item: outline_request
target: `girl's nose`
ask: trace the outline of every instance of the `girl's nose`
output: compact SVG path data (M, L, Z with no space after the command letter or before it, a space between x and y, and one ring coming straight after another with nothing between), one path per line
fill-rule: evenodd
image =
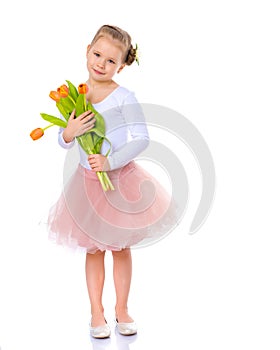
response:
M100 58L97 63L97 64L100 68L104 68L105 64L105 61L101 58Z

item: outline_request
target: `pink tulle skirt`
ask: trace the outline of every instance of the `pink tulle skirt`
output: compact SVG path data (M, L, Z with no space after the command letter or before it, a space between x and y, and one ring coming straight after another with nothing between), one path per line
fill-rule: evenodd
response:
M156 179L133 161L122 168L107 172L107 173L116 190L104 192L94 171L86 169L80 165L69 180L57 202L50 210L48 220L49 238L57 243L74 249L78 248L90 253L94 253L98 250L119 250L130 247L138 247L152 244L166 236L177 224L176 209L171 197Z

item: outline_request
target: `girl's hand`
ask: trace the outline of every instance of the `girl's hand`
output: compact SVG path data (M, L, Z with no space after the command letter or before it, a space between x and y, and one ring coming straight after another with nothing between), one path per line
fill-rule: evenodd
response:
M106 171L110 170L110 166L109 163L107 159L108 158L101 154L92 154L88 156L88 159L91 169L96 172L101 171Z
M75 117L75 111L74 109L70 116L66 127L63 132L63 137L65 142L68 143L72 141L75 137L80 136L87 132L92 128L94 127L94 122L95 124L96 119L93 118L94 114L90 111L86 111L76 118Z

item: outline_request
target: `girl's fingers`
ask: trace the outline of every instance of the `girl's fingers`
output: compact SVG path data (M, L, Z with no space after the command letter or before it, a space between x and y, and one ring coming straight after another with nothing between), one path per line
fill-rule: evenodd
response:
M94 118L94 114L84 119L86 122L91 122L93 123L97 120Z
M82 120L82 123L85 125L91 125L93 126L96 120L91 116L88 118L88 117Z
M75 128L75 136L79 136L89 131L94 127L96 119L94 117L94 113L91 111L87 111L83 113L79 116L73 120L75 113L75 111L73 111L71 115L71 117L73 113L73 116L71 121L72 123L70 124L74 126L72 127Z
M83 129L84 131L88 131L94 127L94 121L89 121L91 122L88 122L84 124L83 125Z
M91 111L87 111L83 113L79 116L80 120L90 120L94 115L95 114Z
M100 154L92 154L94 155L89 155L88 158L89 164L93 171L105 171L110 170L110 166L107 163L107 159L104 155Z
M87 128L89 127L89 129L93 127L94 123L96 120L94 117L93 119L94 115L95 114L91 113L84 116L85 115L80 115L78 118L79 122Z
M75 109L74 109L71 114L69 118L69 119L73 120L71 119L74 119L75 115Z

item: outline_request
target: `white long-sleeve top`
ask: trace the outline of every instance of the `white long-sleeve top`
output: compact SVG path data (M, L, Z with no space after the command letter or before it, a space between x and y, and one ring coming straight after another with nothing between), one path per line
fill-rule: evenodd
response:
M147 127L142 109L135 96L134 93L123 87L119 86L100 103L93 104L94 108L101 114L104 119L106 128L106 137L110 140L112 149L107 158L111 169L112 170L119 168L127 164L143 151L149 145L149 136ZM91 169L88 160L88 156L84 150L79 145L80 159L80 164L87 169ZM65 142L62 135L64 129L60 128L58 136L58 142L63 148L68 149L74 145L75 140L69 143ZM101 153L105 156L110 147L107 141L105 140L102 146Z

